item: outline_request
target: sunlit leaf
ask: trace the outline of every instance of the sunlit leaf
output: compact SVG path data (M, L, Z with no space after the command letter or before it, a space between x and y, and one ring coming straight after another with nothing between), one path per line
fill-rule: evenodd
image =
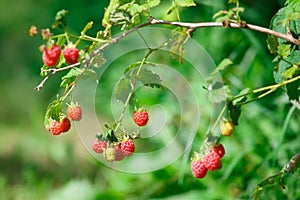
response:
M196 6L196 5L193 0L175 0L175 4L182 7L187 7Z
M293 50L290 55L285 59L278 62L278 66L274 71L274 78L276 82L276 83L280 83L285 80L286 80L286 78L290 77L291 74L293 74L294 69L289 69L294 65L299 65L300 57L300 51L298 50ZM291 70L292 71L287 71L287 70Z
M286 79L290 79L292 78L296 75L297 75L300 69L299 68L297 65L294 65L288 69L282 74L284 78L284 79L288 80Z
M152 8L158 6L160 4L160 0L147 0L147 3L145 4L144 5L149 8Z
M117 86L116 91L116 98L117 100L122 102L125 103L129 95L132 88L130 79L128 78L124 78L120 80Z
M278 45L278 53L282 58L286 58L290 55L291 51L291 44L282 44Z
M212 75L216 75L217 73L223 70L230 65L234 63L230 60L231 59L226 58L224 59L223 59L217 67L212 73Z
M66 16L67 18L68 11L64 9L63 9L59 11L58 11L55 17L55 20L52 25L52 28L59 28L64 29L66 27L67 23Z
M62 81L60 85L62 87L64 87L73 82L76 78L82 71L81 69L77 68L72 68L66 75L62 77Z
M60 115L62 111L62 100L60 99L56 99L58 100L55 100L49 104L44 118L44 125L47 130L49 129L50 119L55 119L53 120L59 121Z
M156 87L158 86L159 88L161 84L161 78L158 74L153 72L153 71L143 68L142 69L140 72L139 76L137 78L143 85Z

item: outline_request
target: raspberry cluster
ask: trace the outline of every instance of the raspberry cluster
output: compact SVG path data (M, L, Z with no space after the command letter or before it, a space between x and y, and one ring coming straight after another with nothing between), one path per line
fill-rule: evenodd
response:
M50 131L51 131L53 135L60 135L62 133L69 131L70 127L71 127L70 120L66 117L65 117L59 121L53 120L51 120L50 125Z
M124 158L132 155L135 149L135 145L133 139L129 138L128 136L124 137L122 141L118 142L111 142L98 135L94 140L92 144L92 148L94 152L101 154L103 154L103 156L106 160L110 162L123 160Z
M82 117L82 111L80 105L79 106L77 102L75 105L72 101L71 105L69 105L67 110L68 116L68 118L65 114L61 114L59 121L53 120L55 119L50 119L50 124L49 129L53 136L54 135L59 135L62 133L67 132L70 130L71 126L70 119L73 121L79 121Z
M50 47L46 47L43 49L42 58L43 61L45 65L49 67L53 67L56 66L60 58L61 53L62 52L65 59L67 63L72 64L77 63L79 58L79 50L75 47L72 44L67 46L61 51L61 47L59 45L55 44Z
M213 171L214 171L221 168L222 167L221 163L221 159L225 154L225 150L223 145L221 144L217 144L209 149L208 153L202 157L201 157L199 153L196 153L191 163L191 169L194 176L194 177L199 178L204 178L206 175L208 170Z
M126 157L128 157L132 155L135 149L135 145L133 139L136 136L130 136L126 134L122 136L118 139L111 128L105 134L101 134L97 135L92 144L92 150L95 152L99 154L103 154L103 156L106 160L110 162L123 160ZM134 111L132 117L134 122L139 126L145 126L147 123L149 118L148 117L148 112L144 109L137 109L139 110Z

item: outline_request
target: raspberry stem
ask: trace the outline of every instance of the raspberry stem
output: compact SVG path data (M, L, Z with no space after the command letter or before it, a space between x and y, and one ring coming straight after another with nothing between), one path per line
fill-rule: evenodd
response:
M134 92L136 84L137 79L134 79L133 82L130 82L131 88L131 89L124 104L124 106L121 114L118 120L114 129L114 132L116 132L120 126L124 117L125 112L129 104L131 98ZM151 54L151 53L156 50L154 49L149 48L149 50L142 60L136 73L135 76L139 76L139 75L141 71L142 67L146 61L146 60Z

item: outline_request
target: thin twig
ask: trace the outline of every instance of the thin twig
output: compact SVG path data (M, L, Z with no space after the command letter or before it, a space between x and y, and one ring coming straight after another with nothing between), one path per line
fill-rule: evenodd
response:
M163 20L156 19L152 17L150 19L151 24L163 24L177 26L186 27L196 29L196 28L213 27L219 27L238 28L242 28L256 31L264 33L271 35L273 35L276 37L284 39L288 41L297 45L300 45L300 40L299 40L295 38L291 35L280 33L270 29L255 25L250 24L246 24L245 22L242 24L231 22L226 23L226 27L223 22L207 22L195 23L179 22L175 22Z
M50 69L50 73L40 82L38 86L34 87L36 88L34 89L38 91L43 88L44 84L50 77L58 72L62 71L67 70L80 65L81 63L79 62L71 65L69 65L65 67L56 69L54 68L55 69Z

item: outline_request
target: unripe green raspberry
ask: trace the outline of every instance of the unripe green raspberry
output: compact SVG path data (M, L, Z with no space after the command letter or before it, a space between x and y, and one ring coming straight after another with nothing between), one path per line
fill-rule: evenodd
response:
M106 160L110 162L113 162L115 159L115 155L116 157L115 153L115 149L112 147L107 147L109 148L105 149L104 154L103 154Z

